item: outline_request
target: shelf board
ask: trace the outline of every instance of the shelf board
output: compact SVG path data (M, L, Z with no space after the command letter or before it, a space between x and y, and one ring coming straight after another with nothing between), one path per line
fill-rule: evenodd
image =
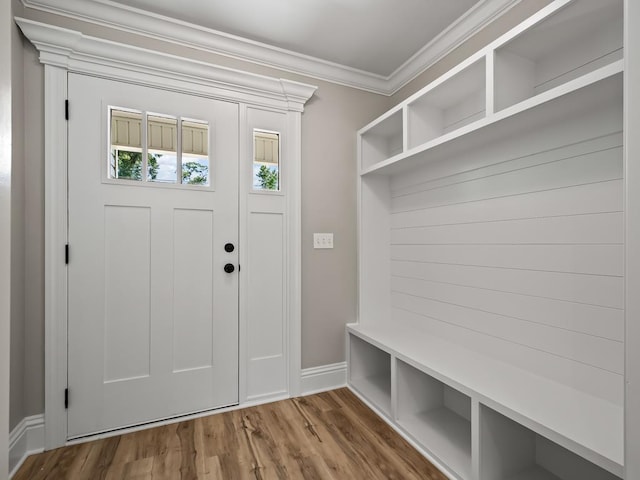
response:
M406 171L421 165L443 159L488 143L495 142L546 124L552 119L568 118L583 113L615 98L622 98L622 84L623 60L618 61L509 107L488 115L484 118L383 161L361 171L360 176L374 175L390 175Z
M376 345L381 345L399 359L469 396L474 396L486 405L532 430L618 476L622 476L624 452L623 436L624 414L623 407L569 387L444 340L417 329L408 327L400 328L392 322L388 325L364 326L360 324L347 325L348 332Z
M509 477L504 480L561 480L560 478L539 466L534 467L521 472L519 472L513 476Z
M391 388L391 384L390 371L389 373L384 374L355 378L351 378L351 384L372 403L388 415L390 415L391 409L391 400L390 396Z
M458 415L446 407L441 407L430 411L407 415L403 415L397 422L402 428L427 450L440 459L462 478L466 479L472 477L471 452L471 425L469 421Z

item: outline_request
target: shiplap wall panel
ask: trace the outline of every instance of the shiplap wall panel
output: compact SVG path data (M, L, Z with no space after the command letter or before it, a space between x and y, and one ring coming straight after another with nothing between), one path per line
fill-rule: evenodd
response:
M392 211L396 213L417 210L456 203L469 202L485 199L490 192L490 198L510 196L606 181L622 179L622 146L618 146L574 157L552 160L546 163L498 174L493 174L472 180L463 180L458 183L401 196L395 196L392 201Z
M587 214L565 216L491 221L421 227L397 228L391 231L391 245L427 245L450 244L468 244L471 238L475 244L585 244L618 244L623 235L623 212Z
M463 155L462 168L456 158L447 160L452 166L440 164L391 178L391 236L390 241L392 308L395 321L409 324L618 404L622 400L624 345L623 287L624 283L623 216L623 178L621 121L619 107L578 120L585 128L574 130L564 143L557 141L561 124L533 133L516 146L510 138L502 145L491 145Z
M623 396L623 376L569 359L544 352L490 335L482 335L472 330L399 309L393 308L393 315L394 323L398 328L421 329L453 343L505 361L512 365L585 392L616 404L621 404ZM489 370L487 376L493 375Z
M452 245L391 245L391 259L425 263L438 263L477 266L487 266L501 268L520 269L575 273L594 275L623 276L623 245L475 245L456 244Z
M412 262L394 261L391 265L391 274L395 276L419 279L449 284L474 287L560 300L598 306L622 309L624 298L622 292L624 279L620 277L572 274L530 270L508 269L462 265L438 264L429 264Z
M485 103L484 88L481 88L450 108L444 111L443 118L443 124L444 126L443 133L447 133L479 119L483 118L485 113Z
M478 310L541 324L621 342L624 340L624 310L528 295L493 290L477 287L472 287L401 277L392 277L391 292L403 292L407 294L467 307Z
M496 143L488 143L483 146L481 156L476 155L477 149L467 149L445 158L430 163L428 169L412 170L406 174L399 174L391 177L391 189L396 196L408 193L425 189L422 184L427 184L433 188L485 176L491 174L496 174L543 163L553 159L565 158L617 146L622 145L622 130L618 120L622 114L621 105L604 106L597 117L592 115L577 118L569 124L563 124L561 129L552 122L548 125ZM554 153L560 149L564 154ZM544 136L544 145L539 141Z
M464 202L395 214L391 216L391 228L399 228L419 227L434 225L445 225L504 220L561 216L600 213L621 212L623 208L622 179L609 181L520 195L515 202L513 196L493 198L471 202Z
M574 332L554 327L487 312L442 301L401 293L393 293L392 298L393 307L433 319L445 323L458 326L485 335L493 336L523 346L576 361L618 374L623 374L623 343L591 335Z

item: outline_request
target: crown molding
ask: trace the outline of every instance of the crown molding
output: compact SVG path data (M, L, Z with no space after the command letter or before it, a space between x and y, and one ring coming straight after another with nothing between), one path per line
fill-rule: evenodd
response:
M318 87L294 81L269 77L119 43L85 35L80 32L17 17L16 22L24 34L40 53L40 61L44 64L65 68L69 71L108 77L208 96L250 103L293 111L302 111L306 102Z
M389 76L380 75L294 52L237 36L229 34L106 0L21 0L25 8L42 11L129 32L135 32L144 36L281 70L388 96L393 94L467 39L521 0L482 0L429 43Z
M522 0L483 0L470 9L404 63L388 77L388 91L395 93L445 56L517 4Z

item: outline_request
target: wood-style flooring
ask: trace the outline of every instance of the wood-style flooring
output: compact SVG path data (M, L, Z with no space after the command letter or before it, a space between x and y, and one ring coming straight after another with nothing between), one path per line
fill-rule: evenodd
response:
M222 480L318 479L355 480L421 479L447 480L442 474L347 389L343 389L246 408L53 450L29 457L14 477L14 480L54 480L63 479L86 480Z

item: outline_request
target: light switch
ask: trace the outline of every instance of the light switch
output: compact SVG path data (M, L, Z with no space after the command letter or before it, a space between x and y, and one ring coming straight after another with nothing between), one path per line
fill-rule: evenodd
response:
M333 233L314 233L314 249L333 249Z

